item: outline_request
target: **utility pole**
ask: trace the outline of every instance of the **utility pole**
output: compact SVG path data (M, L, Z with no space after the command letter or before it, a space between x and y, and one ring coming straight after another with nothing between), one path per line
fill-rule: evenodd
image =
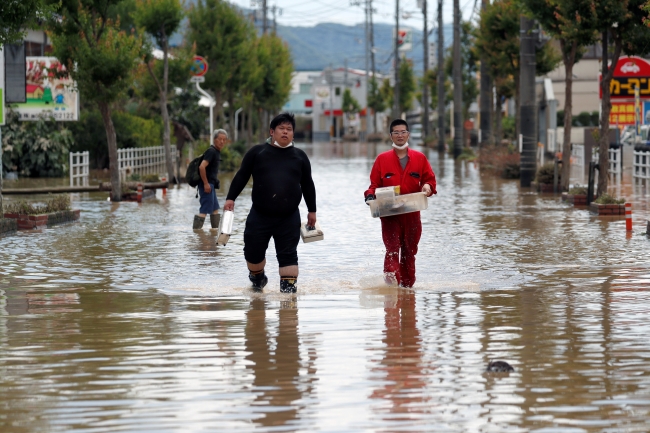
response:
M266 34L267 32L268 25L267 20L268 11L267 6L267 0L262 0L262 4L263 22L263 34Z
M428 0L422 0L422 10L424 21L424 33L423 37L424 55L423 83L424 83L422 95L423 113L422 125L423 129L423 141L425 141L427 136L429 136L429 86L425 84L428 70L429 56L428 29L428 25L427 6Z
M520 130L522 143L521 156L520 183L521 187L529 187L536 174L536 152L537 148L536 131L535 76L536 64L535 51L535 21L521 14L520 21Z
M370 67L370 52L371 48L370 37L370 20L369 16L371 12L371 0L352 0L350 3L351 6L359 6L363 5L364 9L365 19L365 80L366 111L365 115L366 121L366 139L370 132L370 109L368 105L369 99L369 93L370 75L369 71Z
M492 141L491 124L491 111L493 104L493 90L492 81L488 71L487 60L486 56L482 54L480 61L480 88L479 109L480 113L479 132L479 145L483 146L490 143ZM489 0L482 0L482 12L484 12L490 3Z
M374 10L372 4L372 0L368 0L369 6L369 21L370 43L370 55L371 63L372 79L377 87L379 86L376 75L375 61L374 48L374 35L373 16ZM376 131L376 112L373 111L373 131Z
M276 13L281 16L282 14L282 8L279 8L275 5L270 8L273 15L273 35L277 34L277 24Z
M455 160L461 153L464 140L462 110L463 105L462 96L461 56L460 35L460 13L459 0L454 0L453 45L453 95L454 103L453 126L454 130L453 153Z
M437 76L438 112L438 153L444 153L445 149L445 108L444 67L443 63L444 61L444 44L443 21L442 15L443 5L443 0L438 0L438 23L437 58L438 72Z
M329 103L330 107L329 114L329 122L330 138L330 142L334 138L333 127L334 124L333 119L333 75L332 63L331 62L328 73L329 93Z
M369 79L370 75L369 71L370 65L370 61L369 57L370 53L370 36L369 19L370 9L369 0L365 0L365 4L364 8L365 12L365 78L366 78L365 82L366 110L365 114L366 122L366 142L368 136L370 133L370 109L368 105L369 99L369 87L370 83Z
M399 100L399 68L400 64L399 53L399 0L396 0L395 14L396 24L395 32L394 51L394 69L395 67L394 74L395 81L394 90L393 117L395 119L401 117L400 107Z

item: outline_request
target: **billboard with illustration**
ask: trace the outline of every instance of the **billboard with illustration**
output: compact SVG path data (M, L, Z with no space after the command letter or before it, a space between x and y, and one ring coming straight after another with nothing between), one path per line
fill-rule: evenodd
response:
M26 88L27 98L25 103L11 104L11 108L20 114L20 120L26 121L37 120L42 116L52 118L58 121L75 121L79 119L79 98L75 83L70 78L67 73L66 67L53 57L28 57L26 59Z

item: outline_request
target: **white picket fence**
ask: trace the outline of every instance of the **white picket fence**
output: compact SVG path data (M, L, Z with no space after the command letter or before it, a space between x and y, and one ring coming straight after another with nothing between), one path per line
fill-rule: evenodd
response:
M571 152L572 164L584 167L585 163L585 159L584 144L579 144L573 143L572 145Z
M610 148L609 151L609 175L615 175L620 176L622 173L622 171L621 148L614 149Z
M650 152L640 151L635 150L633 154L634 155L633 164L633 177L636 183L641 182L645 183L650 180Z
M164 174L163 177L166 175L167 171L165 159L165 151L163 146L158 146L154 147L118 149L118 164L121 180L124 181L132 174L138 174L142 175L149 174ZM174 145L172 148L172 161L175 168L176 160L178 157L178 152Z
M88 186L89 182L89 152L69 152L69 168L70 186Z

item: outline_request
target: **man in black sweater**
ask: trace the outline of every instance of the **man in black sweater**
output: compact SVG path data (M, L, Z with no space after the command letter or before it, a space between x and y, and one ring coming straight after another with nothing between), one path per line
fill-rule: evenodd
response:
M300 237L301 218L298 207L303 196L308 209L307 226L314 226L316 222L316 192L312 177L310 161L304 151L295 147L293 141L293 133L295 126L294 115L283 112L272 120L270 126L270 139L265 143L254 146L245 154L240 168L233 179L224 206L224 211L234 210L234 202L246 185L252 175L253 179L252 198L252 207L247 218L244 236L244 254L249 271L249 277L254 290L261 291L268 281L264 271L266 260L265 256L269 241L273 237L279 266L280 292L295 293L298 274L298 264L297 247Z

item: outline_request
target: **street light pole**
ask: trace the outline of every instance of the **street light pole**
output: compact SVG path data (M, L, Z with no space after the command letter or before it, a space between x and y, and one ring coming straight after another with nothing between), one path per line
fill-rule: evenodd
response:
M395 67L394 76L395 81L394 88L393 119L401 118L399 99L399 69L400 65L399 52L399 0L396 0L395 14L396 26L395 30L394 53L394 63Z
M459 0L454 0L453 45L453 97L454 101L453 114L453 126L454 130L453 153L455 160L461 153L464 139L463 129L462 106L463 108L462 93L461 51L460 36L460 13Z
M444 153L445 149L445 100L444 73L443 56L444 44L443 21L442 15L443 5L443 0L438 0L438 24L437 57L438 72L437 76L438 112L438 153Z
M424 48L423 89L422 95L423 111L422 127L423 129L423 140L426 144L426 138L429 134L429 88L426 83L426 79L428 71L429 53L427 7L428 0L423 0L422 10L424 21L424 38L423 42Z

